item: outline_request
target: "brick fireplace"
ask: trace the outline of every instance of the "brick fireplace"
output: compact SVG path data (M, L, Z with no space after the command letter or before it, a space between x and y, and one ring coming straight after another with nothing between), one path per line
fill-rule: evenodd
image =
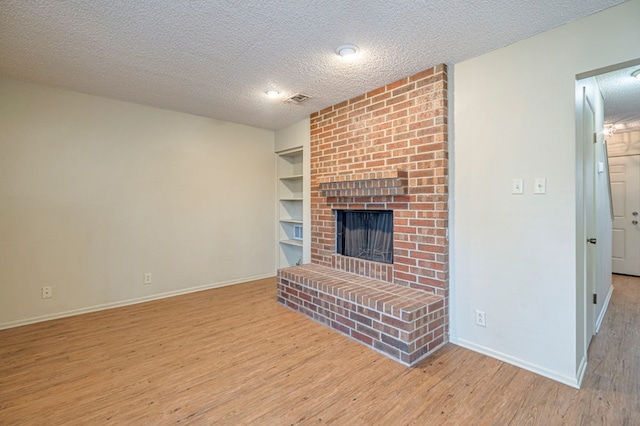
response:
M448 208L447 73L446 66L440 65L318 112L311 115L311 261L316 281L319 271L328 276L327 281L337 280L332 271L351 284L347 297L353 311L369 313L368 321L362 321L362 313L354 315L330 307L317 291L324 289L319 283L308 296L309 300L300 297L304 289L295 286L287 293L287 284L295 284L295 268L291 268L279 291L279 300L286 305L304 313L390 356L410 365L444 344L448 337ZM336 210L393 210L393 263L389 264L343 256L336 253ZM404 298L380 304L378 313L370 295L361 298L352 294L354 286L365 285L366 280L375 280L385 292L396 293ZM407 310L409 305L419 314L412 325L397 325L391 321L374 323L386 314L397 314L401 317L414 318ZM424 310L408 302L426 299ZM300 304L290 303L293 290ZM337 290L326 288L327 295L336 296ZM301 273L300 285L304 287L305 273ZM344 314L349 321L339 321ZM342 303L333 302L343 309Z

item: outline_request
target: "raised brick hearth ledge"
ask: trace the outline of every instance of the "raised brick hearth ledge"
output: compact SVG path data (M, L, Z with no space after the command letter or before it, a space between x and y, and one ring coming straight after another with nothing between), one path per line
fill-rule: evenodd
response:
M408 287L380 281L315 264L309 264L278 270L278 302L338 331L406 365L412 366L444 344L445 310L443 297Z

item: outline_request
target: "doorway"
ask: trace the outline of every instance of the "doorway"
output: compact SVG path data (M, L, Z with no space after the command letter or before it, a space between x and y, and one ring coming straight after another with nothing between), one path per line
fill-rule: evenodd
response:
M587 349L592 337L598 330L603 320L613 291L612 278L614 258L625 259L624 263L630 268L640 268L640 225L635 228L633 211L640 215L640 203L635 201L640 193L640 189L629 187L628 182L632 181L640 183L640 165L627 164L625 160L615 160L614 157L628 157L635 154L640 160L640 81L632 75L640 69L640 58L579 75L576 87L576 96L578 143L579 193L582 197L580 205L582 211L578 223L578 278L583 284L578 293L578 319L583 318L584 341L579 342ZM595 115L593 130L591 135L591 112ZM625 271L629 274L633 269L617 268L615 272ZM639 236L637 244L629 237ZM624 226L617 222L628 221ZM614 203L617 217L614 219ZM590 192L592 181L594 192ZM616 246L614 255L614 237Z
M612 190L612 202L614 214L613 225L612 273L640 276L640 199L640 60L636 60L597 76L596 79L605 99L604 108L604 132L606 136L610 169L609 168Z

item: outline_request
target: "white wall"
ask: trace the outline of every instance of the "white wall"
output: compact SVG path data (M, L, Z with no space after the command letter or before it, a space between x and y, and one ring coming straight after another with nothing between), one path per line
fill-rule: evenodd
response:
M275 152L280 152L300 147L302 147L306 150L309 150L310 140L310 120L308 117L300 121L275 132L275 140L274 144L275 148Z
M453 299L451 317L451 341L531 370L573 386L578 386L581 354L577 353L578 328L576 298L580 285L577 275L580 243L577 238L577 217L581 216L582 196L578 190L575 111L575 80L577 74L640 57L640 45L629 41L640 39L640 0L626 3L534 37L456 65L454 76L455 145L453 159L455 166L453 220L451 294ZM533 195L534 177L546 177L547 195ZM511 195L511 178L521 178L525 180L525 194ZM486 329L474 324L475 308L486 311Z
M310 118L307 118L300 121L275 132L275 152L280 152L299 147L303 148L303 229L303 252L302 263L306 264L311 262L311 230L310 195L310 183L311 179L310 170Z
M274 214L273 209L275 172L273 166L274 132L9 80L0 81L0 328L59 316L274 275ZM40 286L53 286L53 299L41 300ZM153 272L153 285L142 285L143 273Z

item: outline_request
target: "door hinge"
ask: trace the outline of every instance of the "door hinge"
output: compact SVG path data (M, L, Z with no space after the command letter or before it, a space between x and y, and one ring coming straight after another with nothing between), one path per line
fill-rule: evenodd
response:
M597 142L597 134L595 131L593 134L593 143L596 144Z
M593 304L597 304L597 294L593 294Z

